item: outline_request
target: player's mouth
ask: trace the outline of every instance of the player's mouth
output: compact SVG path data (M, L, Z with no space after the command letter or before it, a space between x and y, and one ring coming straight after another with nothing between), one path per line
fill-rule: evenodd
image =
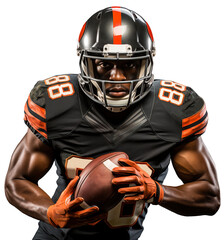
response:
M111 87L107 89L106 90L106 94L111 97L116 98L121 98L125 96L129 93L129 90L126 88L122 86L114 86L112 87Z

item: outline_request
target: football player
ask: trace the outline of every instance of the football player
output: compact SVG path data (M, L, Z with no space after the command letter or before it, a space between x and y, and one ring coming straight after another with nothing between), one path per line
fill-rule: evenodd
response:
M152 72L153 66L153 58L156 53L153 35L148 23L139 15L133 11L122 7L110 7L97 12L87 20L80 32L77 51L80 58L80 74L57 75L36 83L29 96L25 106L25 122L28 127L28 131L13 153L6 180L5 188L8 201L25 214L40 220L38 229L33 239L132 239L138 239L143 231L143 223L149 204L159 205L181 215L187 216L202 215L212 215L216 213L220 204L219 187L215 168L211 157L200 136L205 132L208 120L206 106L202 98L191 88L177 82L158 79L154 79ZM117 151L127 152L131 160L120 158L120 166L113 169L114 178L112 184L117 185L120 192L126 195L123 200L106 214L100 214L98 206L86 206L84 198L71 198L79 178L79 172L93 159L104 154ZM57 164L58 186L52 199L38 186L38 182L49 170L54 162ZM170 161L183 184L175 187L163 185ZM154 169L154 175L149 175L148 164Z

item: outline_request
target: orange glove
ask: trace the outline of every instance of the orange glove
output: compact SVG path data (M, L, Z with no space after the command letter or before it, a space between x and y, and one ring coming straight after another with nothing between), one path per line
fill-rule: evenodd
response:
M155 181L143 170L134 162L128 159L124 159L122 158L118 161L121 166L122 167L115 167L113 170L113 174L119 177L115 177L112 181L112 183L119 186L120 187L118 191L119 193L124 194L131 194L131 196L127 196L123 199L128 202L142 200L146 200L146 201L151 203L156 204L160 203L162 200L164 195L164 191L162 187L159 183ZM123 187L125 184L133 184L136 186Z
M84 202L84 198L79 197L71 201L71 197L74 191L76 185L78 181L79 177L78 176L71 180L70 182L66 188L61 194L58 200L55 204L50 206L47 211L47 216L50 224L55 227L60 228L70 228L77 227L85 225L99 222L102 218L101 214L96 214L99 212L99 208L96 206L90 207L84 210L79 206Z

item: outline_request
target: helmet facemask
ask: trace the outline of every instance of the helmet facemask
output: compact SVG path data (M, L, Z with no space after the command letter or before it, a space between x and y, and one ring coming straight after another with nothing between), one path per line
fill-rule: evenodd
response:
M108 44L103 47L104 51L84 50L81 52L80 61L80 65L81 73L79 76L79 82L82 89L86 95L94 101L105 106L109 110L115 112L119 112L124 110L132 104L137 102L143 98L148 92L153 81L153 77L152 72L153 62L151 52L148 50L141 50L132 52L132 49L130 45L126 44L116 45ZM100 60L109 62L112 61L116 61L121 64L127 62L138 62L139 67L137 75L135 79L126 79L121 81L106 79L102 79L97 75L96 70L96 66L95 61ZM129 85L128 93L124 96L120 97L112 97L108 94L106 86L125 85Z

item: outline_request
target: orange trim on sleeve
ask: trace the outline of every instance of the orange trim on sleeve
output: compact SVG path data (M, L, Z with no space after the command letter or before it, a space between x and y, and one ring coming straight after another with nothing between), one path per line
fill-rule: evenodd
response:
M205 103L202 108L195 114L189 117L182 120L182 127L184 127L198 121L199 120L204 116L206 112L206 108Z
M204 133L206 129L206 128L205 126L202 130L194 134L197 135Z
M206 119L197 125L190 128L182 131L182 139L187 137L193 134L201 129L206 126L206 125L208 121L208 117L207 115ZM197 136L199 133L196 133Z
M46 124L47 123L43 122L32 115L29 111L27 106L27 102L25 105L25 115L24 120L28 121L32 127L47 139L47 134L41 131L40 129L45 129L43 130L47 131Z
M28 104L30 108L31 110L32 108L32 111L36 113L43 118L46 119L46 112L45 108L43 108L38 105L31 100L30 95L29 94L28 100Z

